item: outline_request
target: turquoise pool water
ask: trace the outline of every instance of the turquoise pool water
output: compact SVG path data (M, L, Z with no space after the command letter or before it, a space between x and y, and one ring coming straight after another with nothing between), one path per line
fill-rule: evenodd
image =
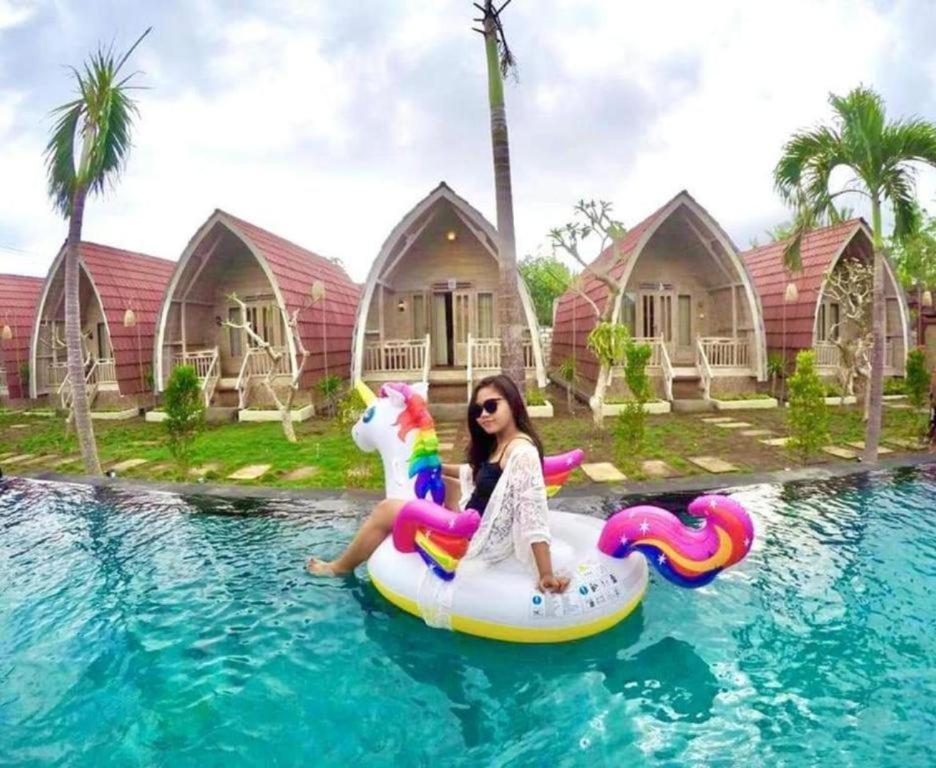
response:
M936 519L936 467L824 483L752 487L738 492L757 520L759 540L746 562L705 589L687 593L655 577L642 608L611 632L576 644L550 647L511 646L431 630L384 602L365 580L334 582L307 578L302 567L309 552L333 552L348 539L364 506L344 502L270 503L193 499L16 480L0 493L0 765L407 765L561 765L928 766L936 765ZM606 515L591 499L558 497L559 506Z

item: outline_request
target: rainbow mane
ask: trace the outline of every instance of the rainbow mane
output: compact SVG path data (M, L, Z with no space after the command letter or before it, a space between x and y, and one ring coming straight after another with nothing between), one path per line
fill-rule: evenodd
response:
M414 487L416 498L421 499L429 495L436 504L443 504L445 496L445 488L438 451L439 442L434 426L434 422L424 398L407 385L399 383L386 383L381 388L380 395L385 397L387 388L391 388L403 395L405 400L405 406L394 425L399 427L397 435L402 442L413 429L417 430L408 466L408 476L416 479Z

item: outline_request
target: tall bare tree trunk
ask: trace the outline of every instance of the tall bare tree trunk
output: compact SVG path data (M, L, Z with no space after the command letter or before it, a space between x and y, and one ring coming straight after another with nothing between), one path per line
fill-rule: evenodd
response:
M86 473L99 476L102 472L97 453L85 382L84 359L82 344L79 291L79 250L86 193L86 189L78 188L74 194L70 219L65 261L65 337L67 353L67 369L72 391L72 409L77 437Z
M873 268L872 335L873 341L870 372L867 397L867 421L864 453L862 458L866 463L876 464L878 460L878 446L881 428L883 383L885 310L884 287L884 256L881 232L881 214L879 197L876 192L872 198L873 260Z
M523 355L523 325L519 302L519 280L517 266L507 123L495 21L489 14L484 21L484 37L486 50L496 202L499 259L500 263L499 314L501 342L501 370L512 378L523 392L525 388L525 371Z

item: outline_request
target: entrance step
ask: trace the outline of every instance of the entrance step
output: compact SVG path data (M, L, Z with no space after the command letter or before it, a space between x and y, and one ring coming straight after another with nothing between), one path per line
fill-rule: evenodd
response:
M224 378L220 378L216 386L216 391L221 390L236 390L237 382L238 381L237 377L226 377Z
M429 372L429 380L430 384L439 383L460 383L465 384L467 381L467 372L466 368L431 368Z
M428 396L429 404L438 403L459 403L463 404L467 402L467 383L438 383L430 381Z
M674 399L672 402L672 411L677 412L691 413L702 412L710 412L715 410L711 401L703 399L700 397L691 399Z
M683 379L679 380L674 380L672 387L674 399L686 400L703 398L703 393L699 386L698 380L692 380Z
M239 393L235 390L216 390L212 398L211 403L212 407L229 408L236 408L239 404Z
M673 371L674 379L693 379L697 380L701 377L698 368L694 366L674 366Z
M218 423L231 422L237 419L238 408L236 406L232 407L221 407L213 405L205 409L205 421L211 423Z
M439 423L446 422L456 422L461 423L465 421L467 410L467 403L463 401L459 403L433 403L430 399L429 410L435 421Z

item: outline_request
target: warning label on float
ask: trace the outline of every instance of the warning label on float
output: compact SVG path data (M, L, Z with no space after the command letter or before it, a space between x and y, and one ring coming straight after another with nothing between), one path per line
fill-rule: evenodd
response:
M615 574L602 564L594 562L580 564L576 570L566 591L560 594L535 592L532 596L530 606L530 617L538 619L549 619L584 614L601 608L609 603L619 602L622 594L621 586Z

